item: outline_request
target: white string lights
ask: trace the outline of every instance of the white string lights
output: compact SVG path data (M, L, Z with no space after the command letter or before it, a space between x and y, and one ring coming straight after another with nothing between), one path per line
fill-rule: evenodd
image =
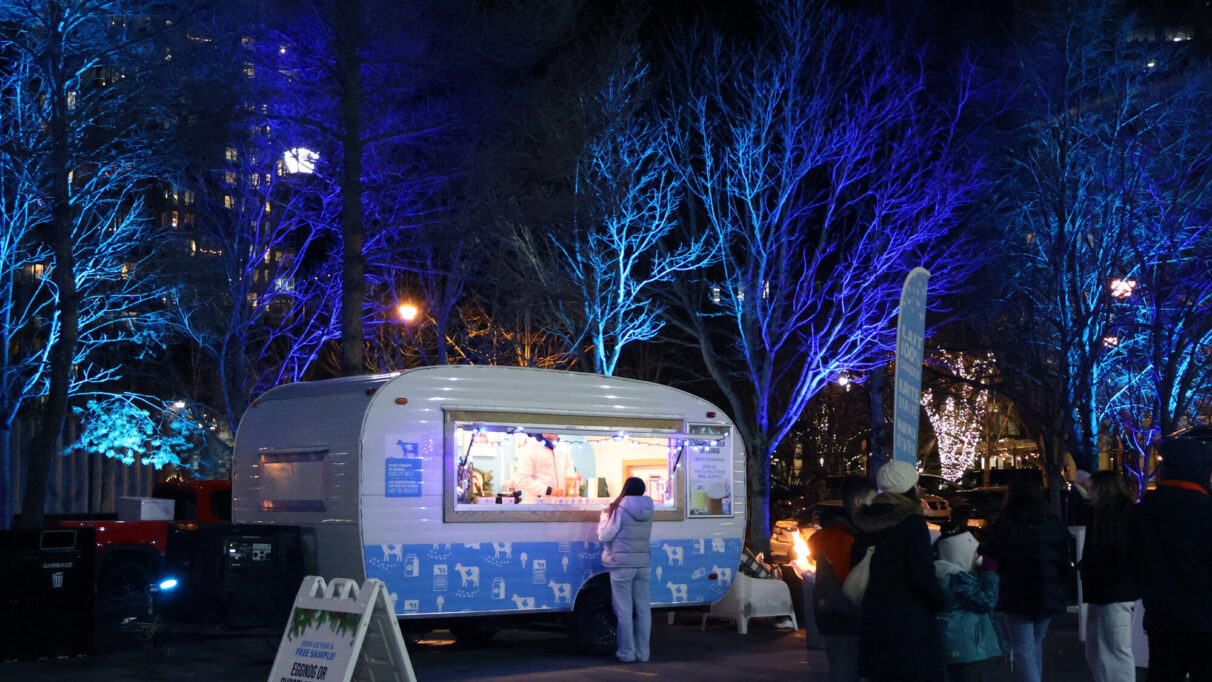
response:
M989 375L995 362L992 354L977 358L957 353L939 353L934 358L935 362L945 367L963 382L957 382L936 401L936 388L922 391L921 401L937 437L942 477L952 481L958 481L976 460L978 447L982 437L982 427L988 414L989 391L981 389L975 384Z

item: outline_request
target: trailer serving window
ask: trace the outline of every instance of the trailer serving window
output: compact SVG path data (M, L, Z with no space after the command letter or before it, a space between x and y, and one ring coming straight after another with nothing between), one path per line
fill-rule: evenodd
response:
M446 521L596 521L598 512L620 492L623 481L632 476L643 479L660 520L684 519L688 506L687 479L688 463L702 460L701 452L712 447L730 454L725 442L728 435L688 433L683 420L670 418L631 418L460 411L451 411L446 414L445 483L444 496ZM697 513L725 513L704 498Z

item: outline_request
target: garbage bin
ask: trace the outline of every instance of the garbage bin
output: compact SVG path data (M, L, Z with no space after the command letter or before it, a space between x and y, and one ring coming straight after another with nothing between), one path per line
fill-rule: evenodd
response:
M160 594L161 611L169 620L226 624L234 626L279 626L285 623L303 574L301 534L299 527L255 525L202 525L169 529L163 577L176 578L179 582L174 592Z
M808 649L824 649L824 639L817 627L815 616L813 593L815 586L815 573L810 571L802 571L790 564L783 567L785 581L792 585L792 578L799 583L798 589L793 589L793 593L800 597L797 611L800 627L805 635L805 644Z
M0 660L31 659L87 654L93 650L94 620L94 587L95 531L89 528L54 530L0 530Z

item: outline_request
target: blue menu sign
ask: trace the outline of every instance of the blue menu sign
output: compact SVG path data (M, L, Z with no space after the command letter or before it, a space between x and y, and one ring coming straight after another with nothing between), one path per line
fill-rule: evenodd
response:
M406 456L401 458L387 458L385 476L385 497L421 497L422 470L421 468L423 460L416 456L418 449L416 443L398 443Z

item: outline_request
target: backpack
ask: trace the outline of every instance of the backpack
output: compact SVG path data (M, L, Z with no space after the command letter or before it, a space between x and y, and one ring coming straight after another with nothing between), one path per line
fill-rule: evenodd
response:
M842 585L842 590L848 600L855 606L861 605L869 584L871 559L875 549L875 545L868 547L862 559L851 568Z

